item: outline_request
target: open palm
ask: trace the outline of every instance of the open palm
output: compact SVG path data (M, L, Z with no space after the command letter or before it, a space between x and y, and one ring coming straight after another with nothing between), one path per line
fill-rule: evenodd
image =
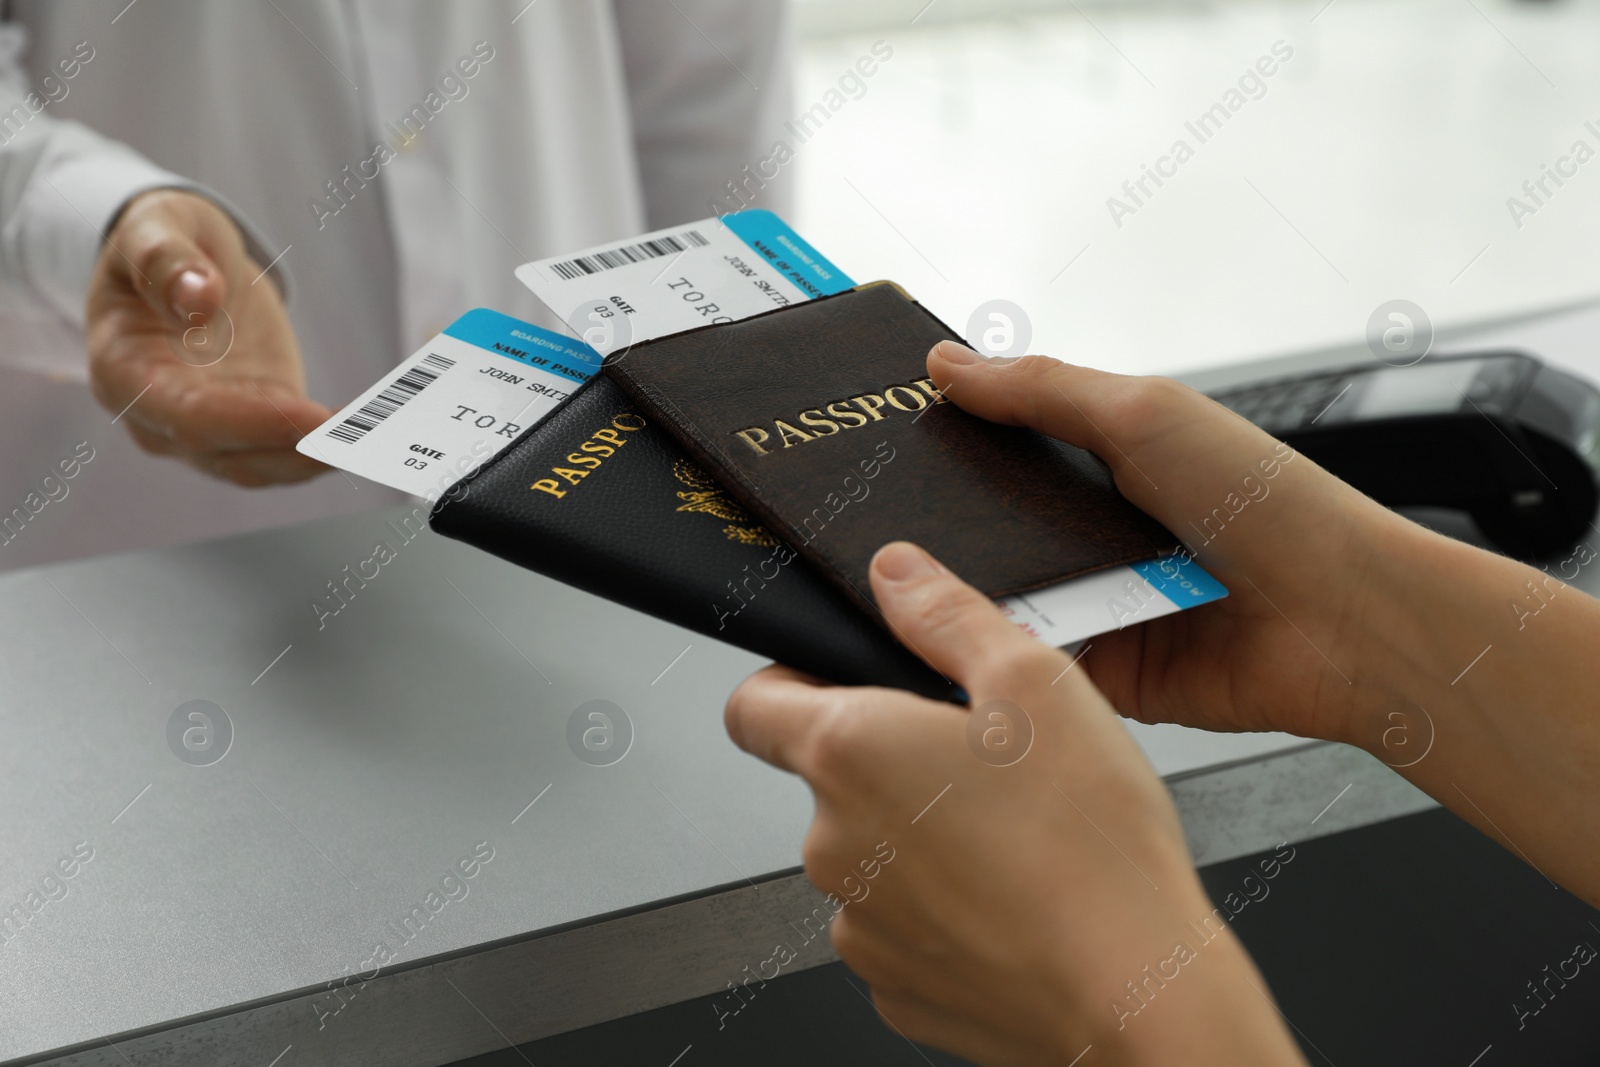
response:
M153 453L177 457L215 476L249 487L301 481L327 468L295 451L295 442L331 415L327 408L307 399L300 353L280 295L274 283L248 255L233 220L210 201L188 192L160 190L137 197L121 214L97 265L86 306L90 379L97 400L120 417L140 446Z

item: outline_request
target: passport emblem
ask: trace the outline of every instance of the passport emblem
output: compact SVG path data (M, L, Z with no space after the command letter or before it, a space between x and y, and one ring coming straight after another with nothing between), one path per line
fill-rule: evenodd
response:
M741 543L775 547L779 541L764 527L755 523L745 509L729 497L721 487L706 473L686 460L678 460L673 466L673 474L677 481L688 487L689 491L676 491L677 498L684 502L676 508L676 512L705 513L729 523L722 528L727 539Z

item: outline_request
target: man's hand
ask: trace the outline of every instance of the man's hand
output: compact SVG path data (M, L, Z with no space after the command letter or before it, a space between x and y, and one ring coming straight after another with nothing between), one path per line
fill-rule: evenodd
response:
M807 780L816 796L816 815L803 852L807 875L838 901L831 936L842 959L871 984L878 1009L901 1032L987 1064L1070 1063L1092 1043L1097 1064L1174 1063L1289 1064L1302 1062L1265 993L1265 985L1224 921L1217 920L1189 860L1176 813L1161 783L1080 665L1020 632L985 598L914 546L898 542L879 551L870 575L877 603L903 641L971 694L971 710L884 689L829 687L783 667L767 668L744 683L728 701L729 735L744 749Z
M294 451L298 439L332 415L328 408L307 399L299 349L277 288L248 255L237 227L225 212L204 197L176 190L155 190L136 197L122 212L97 263L86 305L90 381L96 399L125 422L137 443L149 453L175 456L217 477L251 487L305 480L328 468Z
M1373 747L1387 722L1380 712L1394 705L1417 672L1402 640L1412 619L1404 604L1413 589L1408 563L1433 535L1382 507L1221 405L1167 378L1119 376L1036 356L993 364L965 347L946 341L929 353L928 372L950 401L987 420L1025 426L1092 451L1110 467L1120 492L1197 551L1199 562L1229 589L1227 599L1095 637L1084 661L1089 673L1121 713L1144 722L1173 722L1220 731L1277 730Z

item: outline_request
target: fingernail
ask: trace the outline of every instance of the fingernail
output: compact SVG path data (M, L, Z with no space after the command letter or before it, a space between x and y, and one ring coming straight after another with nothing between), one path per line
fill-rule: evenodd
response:
M923 549L908 542L894 542L880 549L873 562L873 566L880 576L892 582L904 582L922 579L941 572L943 568Z
M935 346L935 350L941 359L956 365L971 365L984 362L984 358L978 353L972 349L955 341L945 340Z
M170 285L170 300L172 309L179 318L184 317L187 312L191 310L205 290L208 278L202 273L192 268L181 272Z

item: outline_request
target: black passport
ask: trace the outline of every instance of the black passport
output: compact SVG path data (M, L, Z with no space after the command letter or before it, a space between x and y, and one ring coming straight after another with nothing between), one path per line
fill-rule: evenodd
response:
M564 583L839 684L890 686L941 699L950 699L955 687L901 646L882 623L864 613L785 542L754 518L607 378L597 377L505 451L456 486L434 509L429 524L437 532Z

